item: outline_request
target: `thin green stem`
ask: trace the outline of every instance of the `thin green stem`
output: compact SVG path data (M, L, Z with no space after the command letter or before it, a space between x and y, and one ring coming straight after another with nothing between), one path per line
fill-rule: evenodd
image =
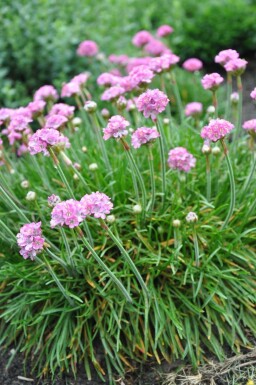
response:
M230 114L231 101L232 87L232 76L230 72L228 72L227 75L227 97L225 113L225 119L227 119L228 121Z
M210 163L209 154L206 154L206 180L207 186L206 197L208 202L210 201L211 197L211 174Z
M199 248L197 235L196 230L193 224L193 231L192 231L194 247L195 255L195 259L196 265L198 268L200 264L199 261L200 256L199 252Z
M180 122L183 123L184 119L184 110L180 94L176 79L174 71L171 71L171 76L174 93L177 104L179 114Z
M231 162L229 157L228 152L224 139L222 139L221 142L223 148L226 161L228 168L230 183L230 189L231 195L229 208L227 216L222 226L222 229L224 229L227 225L233 213L235 205L235 183L233 170Z
M20 208L18 207L7 193L4 188L0 185L0 190L8 203L20 216L26 223L28 223L30 222L26 215L22 212Z
M68 274L72 275L68 268L68 267L65 262L66 261L64 261L53 253L48 247L46 248L45 249L45 250L49 255L51 258L57 262L65 269Z
M164 153L164 146L163 137L164 133L162 132L161 131L161 125L159 122L159 120L157 120L157 126L159 130L160 134L159 140L160 154L161 162L162 180L162 202L163 208L165 203L166 187L166 161Z
M148 158L150 174L151 186L151 199L150 210L152 211L154 210L155 198L155 185L154 168L154 160L152 150L152 148L150 144L147 146L148 150Z
M13 233L5 223L0 219L0 224L2 228L6 231L9 237L10 238L14 241L17 242L16 236Z
M100 147L103 157L105 164L110 175L111 173L112 175L112 169L109 160L106 150L105 144L101 133L101 128L96 114L95 112L90 115L93 123L95 127L95 131L99 147Z
M252 163L250 172L248 176L242 189L241 196L242 197L244 196L247 191L249 187L255 172L256 166L256 152L253 152L252 157Z
M68 240L66 236L65 230L64 230L62 226L60 226L60 231L62 238L64 242L65 247L67 255L67 260L69 264L72 268L73 269L75 269L75 266L71 255L71 251Z

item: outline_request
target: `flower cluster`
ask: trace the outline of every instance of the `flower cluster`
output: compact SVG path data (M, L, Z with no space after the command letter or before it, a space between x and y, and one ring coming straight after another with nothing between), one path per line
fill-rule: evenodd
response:
M53 101L58 99L58 93L56 89L51 85L44 85L35 92L34 97L34 101L43 100L47 102L48 101Z
M202 70L203 65L202 61L196 58L189 58L191 59L187 59L183 64L182 67L186 70L190 72L195 72L200 70L201 68Z
M160 26L157 30L157 36L160 37L164 37L170 35L174 30L171 26L167 25L164 25Z
M245 129L247 131L254 133L256 133L256 119L250 119L252 120L245 121L243 124L243 129Z
M143 145L153 141L160 136L160 135L156 128L143 127L139 127L136 131L133 132L131 142L133 147L137 149Z
M149 68L154 72L156 73L160 73L164 71L168 71L175 65L179 62L180 58L176 55L172 53L166 53L161 56L150 59L150 60L148 63Z
M188 104L187 104L185 108L185 115L188 116L197 116L201 114L203 110L203 106L202 103L198 102L193 102Z
M221 139L222 139L232 131L234 127L234 125L228 121L223 119L212 119L207 126L204 126L201 132L201 136L203 139L207 139L211 141L215 142Z
M97 45L94 41L88 40L84 40L86 41L81 42L78 47L77 50L77 54L80 56L84 56L91 57L96 56L99 50Z
M29 259L34 260L36 255L40 253L43 250L44 242L45 241L42 235L41 224L41 222L31 222L33 223L26 224L20 228L20 232L17 235L17 241L18 245L20 248L20 253L23 257L25 259Z
M105 219L107 214L109 214L113 207L113 202L112 204L111 200L106 194L98 192L94 192L90 194L87 194L82 198L80 202L82 207L83 215L87 216L91 216L92 215L96 218L98 218Z
M166 107L169 101L168 97L161 91L158 89L152 89L154 90L149 89L144 93L139 96L136 101L136 105L137 109L141 112L143 112L143 114L146 118L151 117L152 120L155 120L158 114L165 110Z
M103 137L104 140L107 140L112 137L115 138L120 138L127 135L129 131L125 128L128 127L130 123L120 115L115 115L110 118L108 122L107 127L103 129L104 136Z
M188 172L193 168L195 167L196 161L195 157L186 150L188 149L181 147L177 147L169 151L168 156L168 164L170 168L175 169L186 172Z
M135 34L132 40L132 42L135 46L140 47L141 47L150 42L153 38L153 37L148 31L142 30Z
M231 60L234 60L239 58L239 55L237 51L232 49L226 49L228 50L223 50L219 52L219 54L215 56L215 62L220 64L224 66L226 64Z
M235 75L237 76L242 74L245 70L248 63L246 60L240 58L236 58L236 59L229 60L224 66L225 70L233 75Z
M122 87L118 85L117 86L113 86L105 90L101 97L101 100L105 101L109 101L117 99L120 96L125 92L125 89Z
M70 147L70 143L68 139L68 138L63 135L58 131L54 129L50 129L44 128L38 130L30 137L28 145L28 149L31 155L34 155L38 153L42 152L44 155L49 156L49 151L48 151L50 147L56 147L62 149Z
M201 81L204 88L204 89L208 89L214 91L215 91L224 80L224 78L217 73L211 73L213 74L208 74L203 77Z

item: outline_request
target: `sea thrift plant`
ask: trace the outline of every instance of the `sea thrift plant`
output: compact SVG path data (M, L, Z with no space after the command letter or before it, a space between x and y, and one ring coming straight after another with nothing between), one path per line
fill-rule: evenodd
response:
M203 106L202 103L198 102L193 102L188 104L187 104L185 108L185 115L188 116L197 116L201 114L203 110Z
M84 40L86 41L81 42L78 47L77 49L77 53L79 56L92 57L97 55L98 51L99 51L98 46L94 41L88 40Z
M80 202L82 209L83 215L88 216L88 215L92 215L96 218L106 219L106 215L110 213L113 207L113 203L111 201L110 197L103 193L97 192L95 192L90 194L86 194L80 201Z
M135 34L132 40L132 42L135 46L140 47L141 47L150 42L153 38L153 37L148 31L142 30Z
M49 148L55 148L62 149L70 147L70 143L68 138L63 135L58 131L54 129L50 129L44 128L36 131L36 133L31 136L29 140L28 147L28 149L31 155L34 155L42 152L44 155L49 156Z
M141 127L134 131L132 135L132 141L131 139L132 145L135 149L139 148L143 145L149 143L153 141L160 136L160 135L156 128L142 127Z
M164 111L169 101L168 97L161 91L159 89L155 89L153 90L148 90L144 93L140 95L136 101L136 106L139 111L143 113L144 117L149 118L149 117L153 120L157 119L157 115Z
M25 259L29 259L34 260L37 254L41 253L43 249L45 240L42 235L41 222L42 221L36 222L38 223L33 222L28 224L26 224L20 228L20 232L17 235L17 241L18 245L20 248L20 253L23 257Z
M167 25L164 25L160 26L157 30L157 36L160 37L164 37L170 35L174 30L171 26Z
M223 139L234 129L234 125L228 121L221 119L217 118L219 119L212 119L207 126L204 126L201 132L201 136L203 139L207 139L214 142Z
M186 70L190 72L193 72L198 71L202 69L203 65L202 61L196 58L192 58L188 59L183 63L182 67Z
M238 59L233 59L228 61L224 66L225 70L233 75L238 76L240 76L245 70L248 63L247 61L243 59L237 58Z
M228 50L223 50L218 53L219 54L215 56L215 62L220 64L224 66L224 65L228 63L229 61L238 59L239 58L239 54L236 50L230 49L226 49Z
M47 101L54 101L58 99L58 93L56 89L51 85L47 85L43 86L36 91L34 95L34 101L42 100Z
M217 73L211 73L213 74L208 74L203 77L202 80L202 84L204 88L204 89L208 90L208 89L213 91L217 90L221 83L223 83L224 79L224 78Z
M126 119L119 115L115 115L110 118L107 125L103 130L104 136L103 134L103 139L106 140L110 139L111 137L116 138L121 138L129 134L127 128L130 124Z
M180 147L176 147L178 148L171 149L168 154L168 164L170 168L175 169L186 172L188 172L193 168L194 168L196 164L196 160L194 156L188 152L186 148Z
M52 228L53 228L59 225L60 226L64 226L64 225L70 228L72 228L76 227L85 219L86 215L82 207L81 203L73 199L69 199L69 200L58 203L54 206L51 215L51 220L50 224Z
M250 119L252 120L245 121L242 126L244 130L251 132L249 133L254 133L255 136L256 132L256 119Z

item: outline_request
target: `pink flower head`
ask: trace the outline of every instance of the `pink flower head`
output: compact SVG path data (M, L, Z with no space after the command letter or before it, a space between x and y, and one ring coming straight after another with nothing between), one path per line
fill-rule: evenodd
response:
M28 149L31 155L34 155L38 153L42 152L44 155L49 156L49 150L48 152L49 147L56 147L60 149L62 149L70 147L70 143L68 139L68 138L63 135L58 131L54 129L50 129L44 128L38 130L29 138Z
M202 69L203 65L202 61L196 58L191 58L189 59L188 59L183 63L182 67L186 70L190 72L200 71L198 70Z
M17 241L18 245L20 248L20 253L23 257L25 259L29 259L34 260L36 255L40 253L43 249L44 241L45 241L43 237L42 238L41 222L31 222L33 223L26 224L20 228L20 232L17 235Z
M23 143L23 144L20 145L17 150L17 156L19 157L28 152L28 147L27 145Z
M242 127L247 131L254 133L256 133L256 119L250 119L252 120L245 121Z
M148 65L150 69L154 72L159 73L170 70L171 68L179 62L180 58L176 55L172 53L166 53L168 54L164 54L161 56L153 58L150 60Z
M222 78L218 73L211 73L213 74L208 74L203 77L201 81L202 85L203 85L204 89L208 89L214 91L215 91L224 80L223 76Z
M128 74L133 70L136 66L145 65L147 66L152 58L150 57L140 57L136 58L136 57L134 58L130 58L126 67L126 70Z
M116 76L110 73L105 72L107 73L102 73L97 79L97 84L101 86L108 87L112 86L116 84Z
M57 90L51 85L47 85L43 86L36 91L34 95L34 101L40 100L51 101L57 100L59 96L58 95Z
M214 142L224 138L234 127L234 125L228 121L221 119L217 118L219 119L212 119L207 126L203 127L201 131L201 136L203 139L207 139Z
M160 26L157 30L157 36L160 37L164 37L170 35L174 30L171 26L167 25L164 25Z
M90 194L87 194L82 198L80 202L82 207L83 212L85 216L89 215L93 215L96 218L106 219L106 214L109 214L113 207L113 204L108 196L103 193L98 192L94 192Z
M27 107L28 109L31 113L33 117L34 118L35 118L41 115L43 112L46 105L46 104L45 100L37 100L29 103Z
M151 40L153 39L153 37L148 31L142 30L135 34L132 40L132 42L135 46L140 47L144 46L146 44Z
M160 41L155 39L152 39L145 45L144 49L147 53L153 56L158 56L168 52L168 48L164 43Z
M116 138L120 138L127 135L129 131L125 128L131 124L121 116L119 115L113 115L109 120L106 128L103 128L103 132L104 134L102 139L107 140L112 137Z
M242 74L245 70L248 63L245 59L244 59L236 58L238 59L233 59L227 62L224 66L225 70L233 75L237 76Z
M52 211L50 224L52 228L53 228L59 225L62 226L66 225L70 228L72 228L76 227L85 219L85 215L83 215L83 210L81 205L80 202L73 199L70 199L56 204Z
M71 97L75 95L79 95L81 91L80 88L79 84L78 84L74 82L71 82L63 84L61 92L61 97Z
M186 148L181 147L177 147L169 151L168 156L168 164L170 168L176 169L182 171L189 172L191 168L195 168L196 160L194 156L188 152Z
M156 128L143 127L139 127L136 131L133 132L131 142L133 147L135 148L139 148L143 145L149 143L153 141L160 136L160 135Z
M128 56L123 54L119 55L115 55L113 54L109 56L108 59L110 62L111 63L119 65L124 66L128 63L129 59L129 57Z
M65 124L66 124L68 120L65 116L59 115L50 115L50 116L46 118L46 120L44 128L47 129L59 129L63 128Z
M139 85L150 83L154 76L154 73L147 67L149 66L142 65L140 66L136 66L129 74L129 76L133 85L136 86L141 86Z
M70 119L73 117L75 109L75 107L73 106L68 105L64 103L58 103L54 105L53 106L48 115L48 116L59 115L66 118Z
M253 91L250 93L250 97L254 100L256 100L256 86Z
M60 197L54 194L52 194L52 195L48 197L47 202L48 200L48 206L50 207L54 207L61 202L61 201Z
M14 111L13 109L7 108L0 108L0 127L3 123L7 124Z
M86 41L81 42L78 47L77 50L77 54L80 56L84 56L91 57L96 56L99 50L97 45L94 41L88 40L84 40Z
M119 86L112 86L104 91L101 97L101 100L106 101L111 101L118 98L120 96L125 92L125 89L123 87Z
M239 55L237 51L232 49L226 49L228 50L223 50L219 52L219 54L215 56L215 62L220 64L224 66L226 64L231 60L233 60L239 58Z
M70 80L71 83L74 83L80 86L80 87L85 85L87 81L89 78L90 74L85 72L86 73L81 73L77 75Z
M196 116L201 114L203 109L203 107L202 103L198 102L191 102L193 103L188 103L185 108L185 115L188 116Z
M149 89L144 93L139 96L136 101L136 105L137 109L141 112L143 112L144 117L148 118L149 116L153 120L155 120L158 114L165 110L166 107L169 101L167 97L163 92L158 89L152 89L154 90Z

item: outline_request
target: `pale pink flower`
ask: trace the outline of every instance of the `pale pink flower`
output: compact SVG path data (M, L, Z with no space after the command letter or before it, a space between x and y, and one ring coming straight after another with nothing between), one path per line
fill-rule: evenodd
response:
M51 101L57 100L59 96L58 95L57 90L51 85L46 85L41 87L35 92L34 97L34 101L40 100Z
M52 228L53 228L59 225L62 226L66 225L70 228L73 228L78 226L85 218L85 216L83 212L84 211L80 202L73 199L70 199L56 204L51 213L51 219L50 224Z
M151 39L144 47L145 52L153 56L158 56L168 52L169 50L167 46L161 41L155 39Z
M34 118L35 118L41 115L43 112L46 105L46 104L45 100L36 100L31 102L30 102L27 107L28 109L31 113L33 117Z
M254 100L256 100L256 86L253 91L250 93L250 97ZM1 121L1 117L0 119Z
M109 87L115 85L116 83L116 76L110 73L105 72L107 73L102 73L97 79L97 84L101 86Z
M188 59L183 63L182 67L186 70L190 72L200 71L198 70L202 69L203 65L202 61L196 58L191 58L189 59Z
M132 42L135 46L140 47L144 46L146 44L151 40L153 39L153 37L148 31L142 30L135 34L132 40Z
M8 122L14 111L13 109L7 108L0 108L0 125L8 123Z
M49 156L49 150L48 152L49 147L56 147L62 149L70 147L70 143L68 139L68 138L63 135L58 131L54 129L48 129L44 128L36 131L29 139L28 148L31 155L34 155L38 153L42 152L44 155Z
M131 83L135 86L139 86L143 84L150 83L154 77L154 73L148 67L144 65L142 65L134 68L129 74L129 78L131 79Z
M148 65L151 70L157 73L161 73L161 72L170 70L171 68L179 62L180 58L176 55L172 53L167 53L169 54L164 54L161 56L153 58L150 60Z
M190 153L188 152L186 148L181 147L177 147L169 151L168 156L168 164L170 168L175 169L182 171L188 172L193 168L195 167L196 161L195 157Z
M83 215L88 216L88 215L92 215L96 218L98 218L105 219L107 214L109 214L113 207L113 202L112 204L111 200L106 194L98 192L94 192L90 194L86 194L80 201L82 207Z
M79 95L81 91L80 88L79 84L72 82L68 82L70 83L64 83L62 87L61 93L61 97L70 97L75 95Z
M47 117L45 123L44 128L47 129L59 129L63 128L66 123L68 122L68 119L64 116L54 114L56 115L51 115Z
M29 259L34 260L37 254L41 253L43 249L45 239L43 238L42 233L41 226L41 222L31 222L33 223L26 224L20 228L20 231L17 235L17 241L18 245L20 248L20 253L23 257L25 259Z
M113 54L108 57L108 58L111 63L123 66L127 65L128 61L129 61L129 57L128 56L123 54L119 55L115 55Z
M203 85L204 89L208 89L214 91L215 91L224 80L223 76L222 78L218 73L211 73L213 74L208 74L203 77L201 81L202 85Z
M56 115L60 115L65 117L69 119L70 119L73 117L75 109L75 107L73 106L68 105L64 103L58 103L54 105L53 106L50 111L48 115L49 116Z
M128 75L129 76L120 77L118 78L118 82L117 82L120 87L124 88L125 92L129 92L135 89L137 85L135 78ZM134 68L134 69L135 70L137 67Z
M227 135L233 130L234 126L233 124L226 120L217 118L219 119L212 119L207 126L204 126L201 131L201 136L203 139L207 139L214 142L224 138Z
M136 58L130 58L126 67L126 70L128 74L136 67L141 65L145 65L147 66L152 58L150 57L137 57L139 58L134 57Z
M254 131L256 134L256 119L253 119L249 120L243 123L243 126L242 126L245 130L250 131Z
M158 114L164 111L169 101L167 97L163 92L158 89L152 89L154 90L149 89L144 93L139 96L136 101L136 105L137 109L141 112L143 112L144 117L148 118L150 116L152 120L155 120Z
M160 26L157 30L157 36L160 37L164 37L170 35L174 30L171 26L167 25L164 25Z
M28 152L28 147L27 145L23 143L23 144L20 145L17 150L17 156L19 157L23 155L23 154Z
M198 102L191 102L193 103L188 103L185 107L185 115L188 116L196 116L201 114L203 109L203 107L202 103Z
M238 92L234 92L230 95L230 99L233 104L237 104L239 100L239 94Z
M106 128L103 128L103 132L104 134L102 139L107 140L112 137L116 138L120 138L127 135L128 134L128 130L126 128L130 123L120 115L113 115L109 120Z
M101 100L106 101L111 101L118 98L120 96L124 93L125 93L125 89L123 87L119 86L112 86L104 91L101 97Z
M219 54L215 56L215 62L220 64L224 66L227 63L231 60L233 60L239 58L239 54L236 50L230 49L226 49L228 50L223 50L218 53Z
M133 132L131 140L132 146L137 149L138 148L139 148L143 145L149 143L153 141L160 136L160 135L156 128L143 127L141 127L136 130L136 131Z
M84 40L86 41L81 42L78 47L77 50L77 54L80 56L84 56L91 57L96 56L99 50L97 45L94 41L88 40Z
M52 194L52 195L48 197L47 202L48 200L48 206L50 207L54 207L61 202L61 201L60 197L54 194Z
M225 70L230 73L236 76L239 75L241 75L245 70L248 63L245 59L236 58L238 59L233 59L227 62L224 66Z
M80 87L85 85L90 75L91 74L84 72L86 73L81 73L72 78L70 81L72 83L78 84Z

